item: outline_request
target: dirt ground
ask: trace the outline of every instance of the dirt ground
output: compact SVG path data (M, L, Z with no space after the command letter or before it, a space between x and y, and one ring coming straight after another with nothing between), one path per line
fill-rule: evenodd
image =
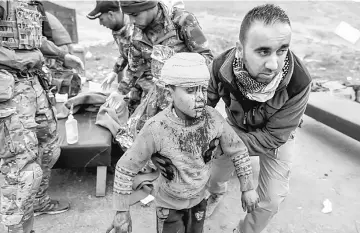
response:
M345 21L354 27L360 29L360 3L349 1L283 1L281 2L272 2L281 6L287 11L292 23L293 33L291 48L298 56L303 59L309 70L314 78L333 79L345 79L349 76L355 80L360 79L359 73L360 69L360 40L354 45L337 36L334 31L341 21ZM237 39L241 21L245 13L253 7L264 2L260 1L185 1L186 7L189 11L195 13L209 41L211 47L215 55L235 45ZM92 43L104 43L112 40L110 31L100 27L97 20L93 21L88 20L85 16L91 9L93 5L92 1L78 2L68 2L62 1L63 5L76 8L78 12L78 25L81 43L88 45ZM98 71L107 72L114 62L112 61L117 55L116 46L113 42L105 46L100 46L90 47L89 49L99 60L90 59L87 63L87 67L90 72L90 76L93 75L100 79L98 72L92 73L93 67Z
M296 150L300 153L294 165L291 193L278 214L271 223L265 232L272 233L360 233L360 210L359 194L360 170L359 143L352 140L306 117L304 127L299 131ZM352 2L296 1L276 2L287 11L292 22L293 35L291 48L305 63L314 78L343 80L350 76L355 80L360 79L360 42L354 46L333 33L336 27L341 21L345 21L360 30L360 3ZM50 190L54 197L68 199L71 203L71 211L60 215L36 217L35 229L37 233L49 232L54 233L73 232L77 233L94 232L104 232L111 220L114 213L111 209L112 185L113 177L108 175L107 196L102 198L95 198L95 173L83 170L54 170ZM237 39L241 20L245 13L254 6L263 3L259 1L233 1L229 2L219 1L185 1L186 8L197 16L215 54L233 46ZM108 30L99 26L97 21L89 21L85 15L92 10L95 1L60 1L62 5L76 9L80 41L93 55L86 63L86 75L89 79L100 80L111 70L117 55L117 49ZM212 218L206 222L206 232L220 233L230 232L244 214L240 207L239 187L235 178L231 182L230 189L224 201ZM132 210L134 232L155 232L155 218L153 206L145 208L136 205ZM333 204L333 212L328 215L321 213L322 201L328 197ZM252 159L256 178L259 169L257 157Z

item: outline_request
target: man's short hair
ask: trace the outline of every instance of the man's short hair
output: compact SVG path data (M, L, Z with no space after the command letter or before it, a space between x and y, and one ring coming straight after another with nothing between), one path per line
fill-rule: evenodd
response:
M278 6L277 6L273 4L265 4L256 7L249 11L245 16L241 24L240 32L239 37L241 43L243 44L245 42L247 31L248 33L249 29L254 22L257 21L263 22L266 25L270 25L278 22L285 23L291 26L291 24L288 16L284 10Z

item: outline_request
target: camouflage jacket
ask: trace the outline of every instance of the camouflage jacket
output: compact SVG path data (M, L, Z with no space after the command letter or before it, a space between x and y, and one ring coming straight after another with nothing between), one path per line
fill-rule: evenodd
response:
M132 84L135 84L138 79L143 78L151 81L153 77L151 70L151 60L152 49L154 45L162 45L171 47L177 52L196 52L202 54L209 62L214 58L208 46L208 42L195 16L181 8L173 8L170 15L169 10L163 3L159 3L159 10L155 20L144 31L134 26L129 26L125 29L122 29L118 38L122 46L121 53L125 55L117 62L117 73L125 68L126 64L128 64L128 75Z
M129 22L129 17L126 15L124 15L124 22L125 26L123 26L120 30L114 31L112 32L114 40L117 43L119 52L119 57L118 57L113 69L114 72L117 73L121 72L128 64L128 53L130 46L131 38L131 34L132 36L134 26Z

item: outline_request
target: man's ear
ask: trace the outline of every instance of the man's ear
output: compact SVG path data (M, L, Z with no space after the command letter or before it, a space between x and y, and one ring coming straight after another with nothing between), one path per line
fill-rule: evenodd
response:
M243 56L243 46L240 41L237 41L236 44L236 49L237 49L236 53L237 57L238 57L242 58Z
M109 18L113 19L115 16L113 11L109 11L107 12L109 16Z

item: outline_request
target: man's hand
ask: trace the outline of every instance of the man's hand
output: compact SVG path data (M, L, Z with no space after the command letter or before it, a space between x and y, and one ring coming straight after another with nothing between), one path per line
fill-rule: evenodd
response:
M64 58L64 66L67 67L73 68L78 70L79 71L84 71L85 69L84 65L80 58L74 55L70 54L66 54Z
M104 89L105 90L110 88L112 83L114 82L118 75L117 73L113 72L112 72L102 81L101 85L102 89Z
M130 213L129 211L118 211L115 216L113 221L111 225L106 231L106 233L111 233L109 232L116 233L131 233L132 231L132 223Z
M242 205L244 212L248 211L247 212L249 213L253 211L254 209L258 207L259 197L256 191L254 190L250 190L242 193L241 199Z
M171 160L163 156L158 153L154 154L153 154L151 158L154 165L159 168L161 173L164 177L170 181L174 179L175 168Z

